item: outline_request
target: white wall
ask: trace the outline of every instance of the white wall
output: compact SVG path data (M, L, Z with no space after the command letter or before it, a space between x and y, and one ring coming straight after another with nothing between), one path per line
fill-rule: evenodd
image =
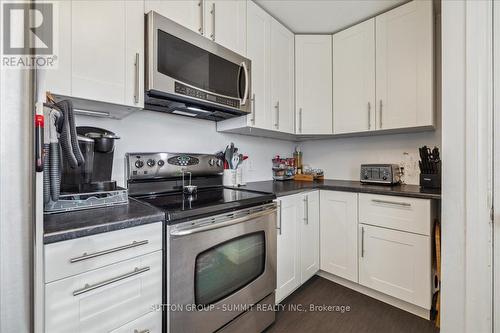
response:
M230 142L234 142L235 146L239 148L239 152L249 156L249 160L243 163L246 181L272 180L271 159L277 154L284 156L290 156L294 147L293 143L285 141L246 136L235 134L226 134L216 132L215 122L150 111L139 111L121 120L117 120L84 116L77 116L77 126L94 126L111 130L122 138L117 141L113 171L113 178L122 184L124 176L124 153L129 152L152 152L156 151L169 152L214 153L225 148Z
M493 332L493 325L492 310L499 304L492 304L493 289L492 280L491 200L492 180L492 94L492 34L492 12L493 0L473 1L442 1L443 61L443 153L442 216L442 275L441 306L441 333ZM495 220L499 220L498 209L495 209Z
M360 174L360 164L373 163L396 163L405 166L405 181L409 184L419 184L418 155L418 148L424 145L431 146L441 146L441 132L438 128L436 131L410 134L386 135L350 138L340 138L336 139L308 141L300 145L303 151L303 163L309 165L314 168L322 168L325 172L326 178L333 179L359 180Z

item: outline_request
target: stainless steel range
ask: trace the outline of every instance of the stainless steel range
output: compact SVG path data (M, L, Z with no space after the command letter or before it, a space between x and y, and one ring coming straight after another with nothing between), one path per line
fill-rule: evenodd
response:
M126 171L130 195L164 210L166 222L165 235L165 272L164 297L165 303L164 332L260 332L274 322L275 315L273 309L276 285L276 206L273 202L274 195L226 188L222 186L222 162L213 155L168 153L129 153L126 157Z

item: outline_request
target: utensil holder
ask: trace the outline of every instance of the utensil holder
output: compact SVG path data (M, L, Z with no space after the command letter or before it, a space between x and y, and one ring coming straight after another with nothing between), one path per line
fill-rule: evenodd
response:
M238 186L242 186L247 184L244 182L243 171L241 167L238 167L236 170L236 185Z
M441 174L439 173L437 174L420 174L420 186L426 188L437 188L435 189L441 188Z
M232 187L237 186L237 170L233 169L225 169L223 173L223 185L226 186L230 186Z

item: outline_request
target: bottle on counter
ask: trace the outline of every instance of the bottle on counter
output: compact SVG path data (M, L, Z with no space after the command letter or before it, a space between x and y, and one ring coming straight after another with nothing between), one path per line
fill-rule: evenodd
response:
M302 174L302 152L301 152L299 147L297 145L293 154L295 161L296 174Z

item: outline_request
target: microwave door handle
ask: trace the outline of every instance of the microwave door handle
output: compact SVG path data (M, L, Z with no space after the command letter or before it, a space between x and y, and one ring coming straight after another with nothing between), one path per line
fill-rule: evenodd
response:
M245 62L242 62L240 66L243 68L245 77L245 89L243 97L240 102L241 105L246 105L246 103L248 99L249 86L248 77L248 70L247 66ZM238 76L238 84L239 86L239 81L240 79Z

